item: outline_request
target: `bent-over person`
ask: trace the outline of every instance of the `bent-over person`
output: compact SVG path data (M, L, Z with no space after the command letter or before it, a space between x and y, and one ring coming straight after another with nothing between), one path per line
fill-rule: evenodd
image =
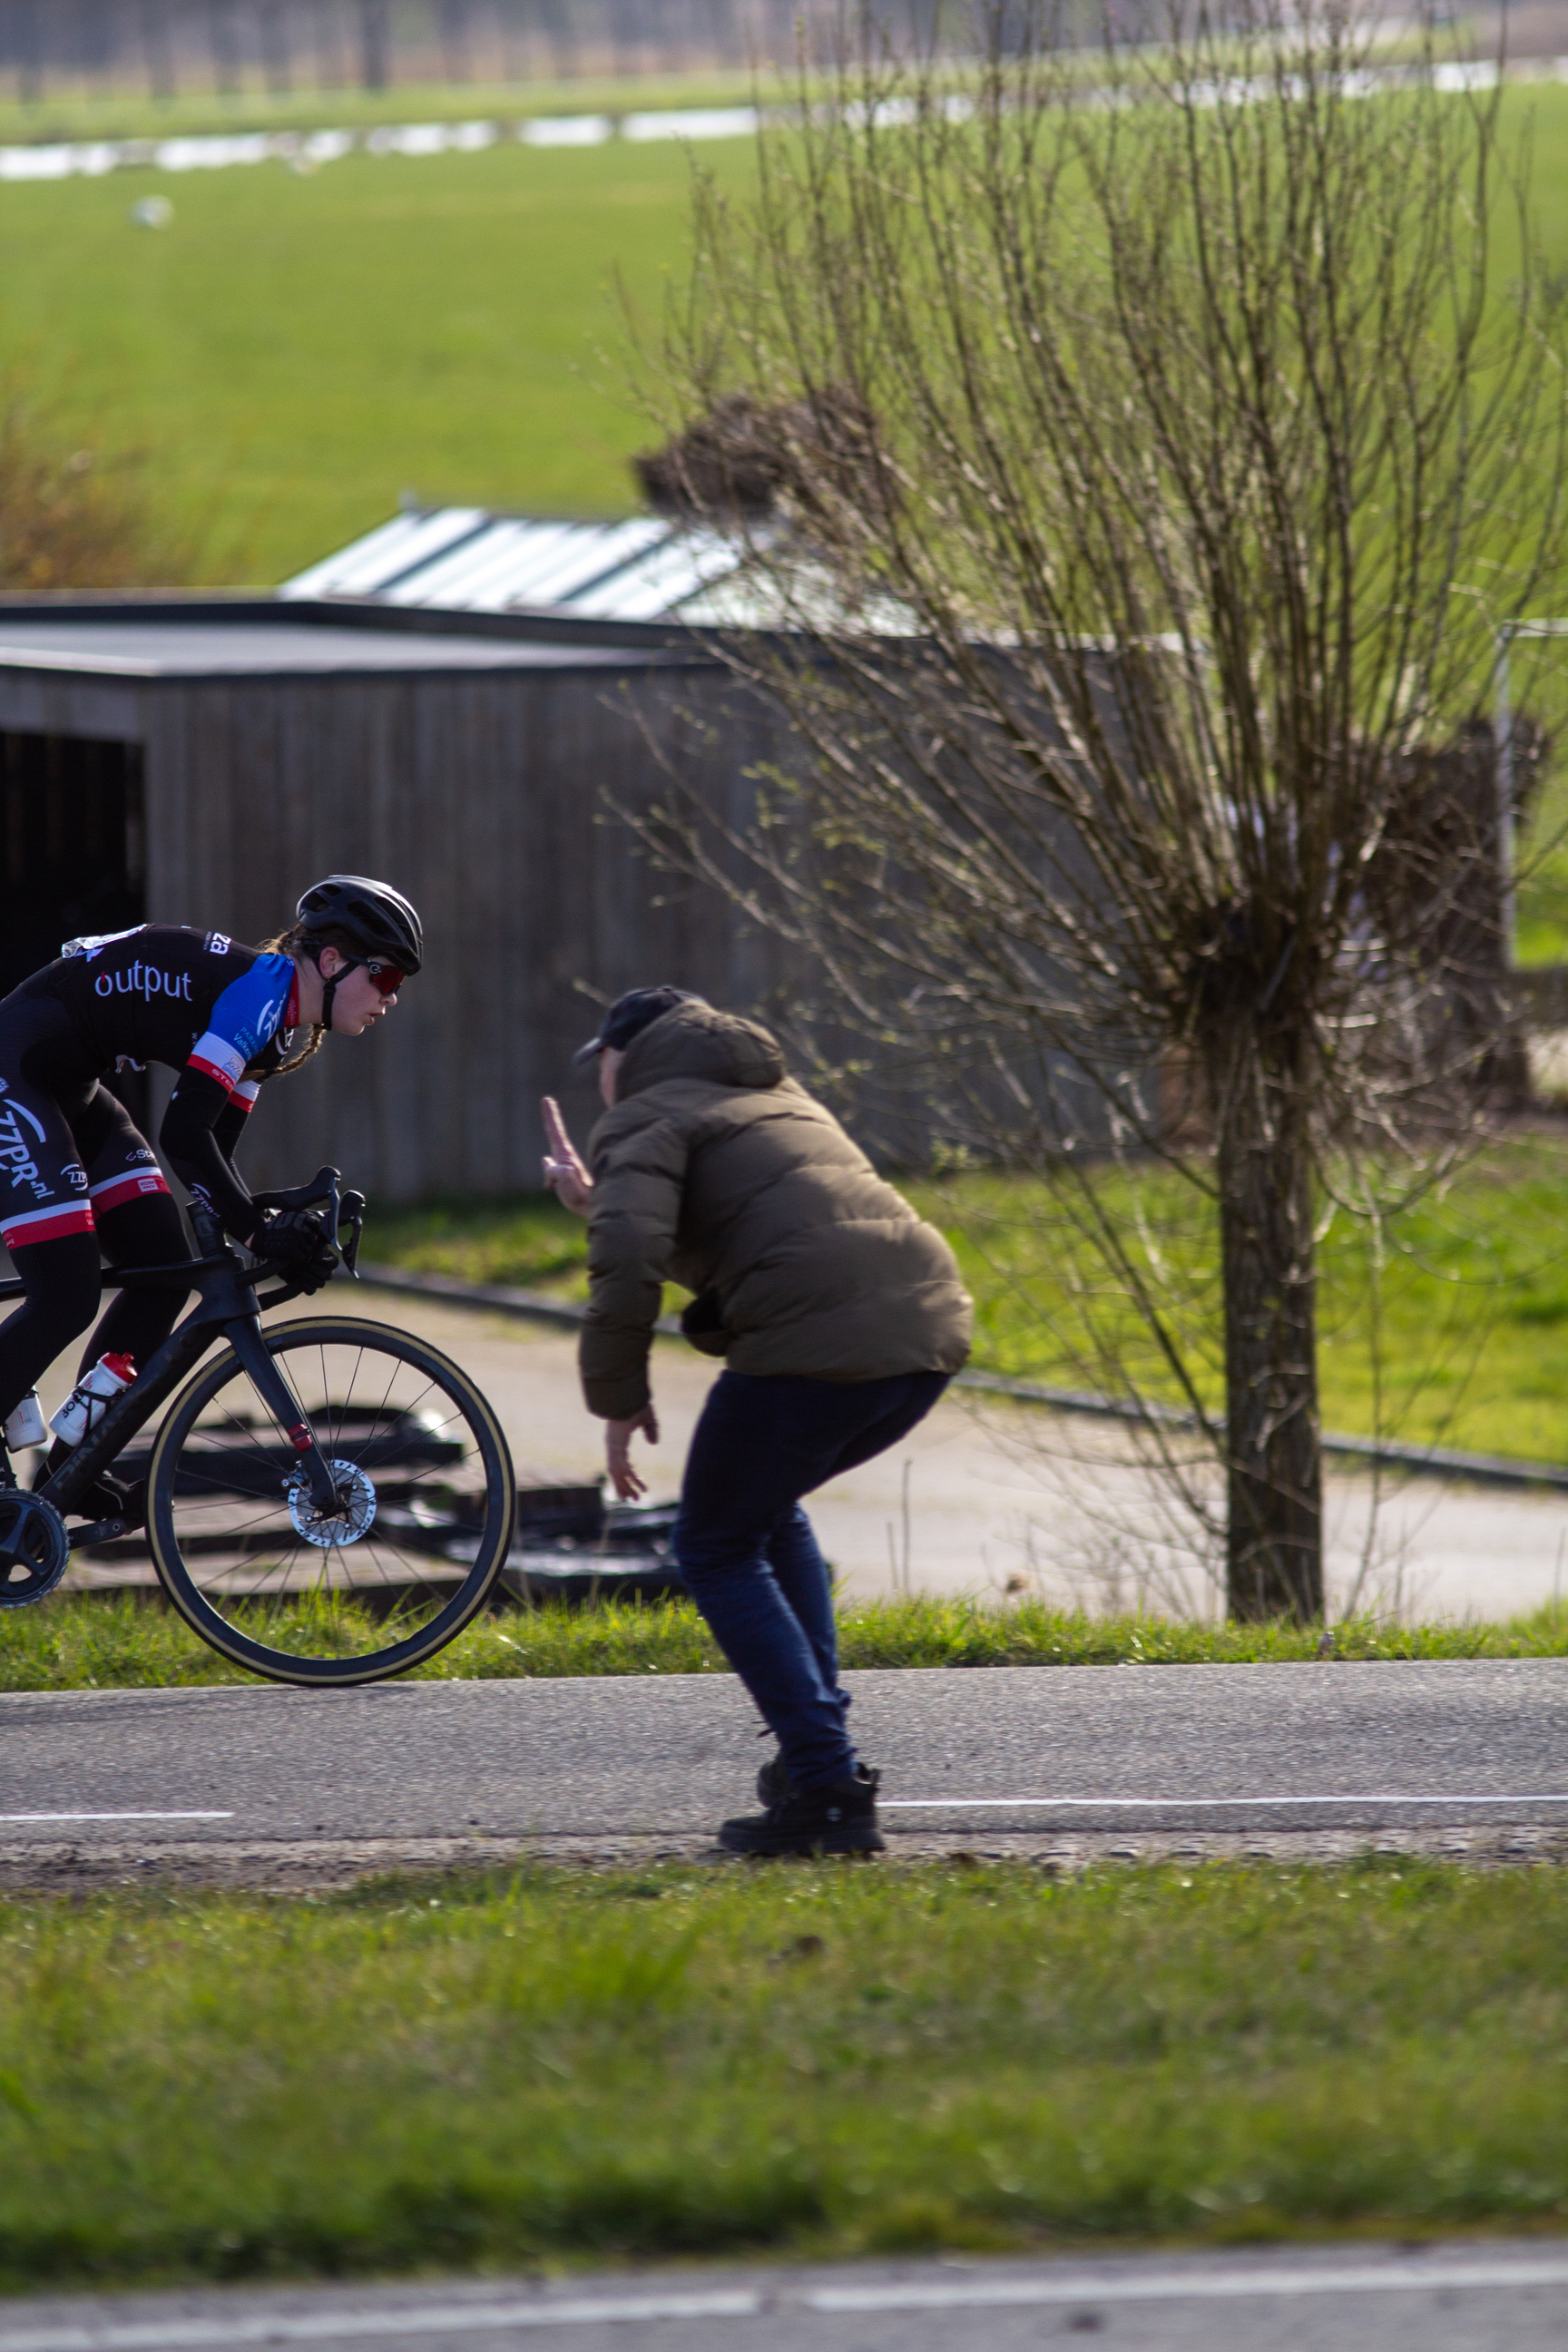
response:
M671 986L637 990L617 1001L575 1060L596 1063L606 1111L592 1133L587 1168L574 1150L554 1102L548 1102L545 1179L565 1205L589 1219L591 1298L579 1353L587 1408L605 1422L609 1478L623 1501L646 1491L629 1456L634 1434L658 1442L648 1360L664 1281L693 1292L682 1328L697 1348L726 1360L691 1440L673 1544L690 1594L779 1744L757 1778L763 1813L724 1822L720 1842L734 1853L763 1854L881 1851L876 1807L879 1775L860 1761L847 1727L848 1698L839 1681L830 1575L800 1498L898 1443L928 1413L968 1353L973 1311L949 1244L878 1173L827 1110L787 1074L781 1048L766 1029Z

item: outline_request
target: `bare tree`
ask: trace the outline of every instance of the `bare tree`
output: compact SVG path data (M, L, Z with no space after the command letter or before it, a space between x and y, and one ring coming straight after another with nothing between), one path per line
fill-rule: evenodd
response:
M784 706L808 753L743 822L670 790L661 854L710 876L804 945L847 1023L918 1066L938 1132L984 1151L1069 1173L1076 1233L1098 1250L1223 1473L1218 1507L1151 1414L1147 1428L1224 1545L1227 1606L1239 1616L1317 1615L1323 1604L1316 1275L1318 1224L1334 1207L1375 1217L1471 1131L1509 1021L1492 765L1433 767L1480 707L1499 629L1538 606L1560 560L1566 440L1563 327L1537 265L1518 137L1505 139L1497 91L1452 88L1426 47L1374 92L1367 32L1332 1L1242 0L1221 17L1174 8L1157 46L1065 48L1046 16L1008 0L973 59L900 54L866 21L761 141L755 190L735 200L697 173L694 268L641 378L668 442L652 467L662 500L748 534L755 607L784 627L725 639L737 677ZM1172 1309L1154 1250L1069 1148L1086 1135L1180 1169L1218 1229L1224 1410L1190 1314Z

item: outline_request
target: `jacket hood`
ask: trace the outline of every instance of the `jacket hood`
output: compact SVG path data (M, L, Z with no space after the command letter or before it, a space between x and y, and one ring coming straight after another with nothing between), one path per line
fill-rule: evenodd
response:
M693 1079L745 1090L765 1090L778 1086L787 1074L784 1055L774 1038L761 1024L693 999L663 1014L640 1034L627 1048L616 1079L617 1102L668 1079Z

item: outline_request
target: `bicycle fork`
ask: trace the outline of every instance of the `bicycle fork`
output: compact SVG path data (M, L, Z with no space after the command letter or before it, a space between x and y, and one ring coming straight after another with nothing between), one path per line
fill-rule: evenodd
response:
M333 1515L340 1504L331 1469L308 1421L264 1340L258 1318L253 1317L232 1325L227 1333L229 1343L258 1394L281 1433L292 1445L310 1498L318 1513L324 1517Z

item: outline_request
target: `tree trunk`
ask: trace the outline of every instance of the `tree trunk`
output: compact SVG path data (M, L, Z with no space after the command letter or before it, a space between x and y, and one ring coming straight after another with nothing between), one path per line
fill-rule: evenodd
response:
M1313 1210L1303 1093L1287 1036L1262 1036L1245 1020L1224 1041L1211 1066L1215 1109L1226 1381L1227 1475L1226 1596L1229 1615L1240 1620L1318 1619L1323 1611L1321 1433L1317 1383Z

